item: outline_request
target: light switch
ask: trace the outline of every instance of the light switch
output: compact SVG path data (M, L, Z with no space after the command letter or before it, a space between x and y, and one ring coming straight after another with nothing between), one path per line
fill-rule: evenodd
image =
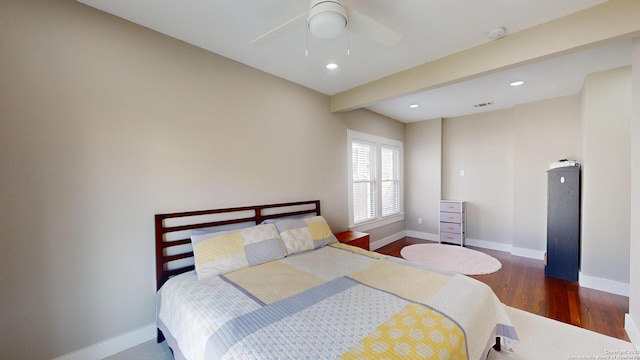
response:
M460 176L464 176L465 175L465 171L461 169L459 172Z

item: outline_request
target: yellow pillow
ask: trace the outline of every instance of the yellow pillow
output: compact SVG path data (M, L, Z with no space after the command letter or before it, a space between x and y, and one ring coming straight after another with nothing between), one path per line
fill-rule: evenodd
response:
M322 247L337 241L326 221L322 216L316 216L297 220L283 220L275 223L283 243L286 250L286 254L289 255Z
M274 224L266 224L232 231L195 235L191 236L194 254L196 272L199 279L203 279L254 265L281 258L285 256L285 249Z

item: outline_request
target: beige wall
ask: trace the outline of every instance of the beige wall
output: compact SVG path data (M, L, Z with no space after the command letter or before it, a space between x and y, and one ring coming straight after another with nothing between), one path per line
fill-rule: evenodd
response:
M547 171L550 162L562 159L571 159L580 160L580 149L579 145L580 133L580 99L578 95L564 97L522 105L514 108L514 170L513 179L514 223L513 246L520 249L530 249L545 252L546 248L547 182Z
M468 200L467 235L471 242L481 240L483 245L494 246L527 256L535 256L546 251L546 172L549 162L564 158L580 160L583 164L581 270L581 284L593 287L605 287L624 293L629 282L630 176L630 148L629 125L631 106L631 84L630 67L589 75L582 94L517 106L512 109L443 120L443 198ZM465 170L465 176L460 176L459 170Z
M329 113L329 100L326 96L68 0L2 2L0 42L7 51L0 52L0 201L0 227L6 240L0 256L2 284L0 343L4 357L19 359L49 359L149 325L155 321L153 215L157 213L320 198L324 214L335 232L348 228L346 127L403 140L404 124L364 110L336 115ZM381 237L404 229L404 222L376 230Z
M509 109L455 118L444 119L442 128L443 142L442 199L467 201L467 238L503 244L511 244L513 237L513 168L514 164L513 151L514 137L513 110ZM460 170L464 170L464 176L460 176Z
M406 228L411 236L412 231L419 232L421 236L434 240L438 240L439 228L439 207L438 203L441 197L442 159L442 118L406 124L405 157L405 170L406 178L405 185L406 193L405 212ZM418 224L418 218L422 218L422 224Z
M582 152L583 166L582 171L581 276L593 277L625 283L629 283L630 193L630 130L631 108L631 67L625 67L608 71L591 74L587 77L582 93Z
M387 117L365 109L358 109L349 112L341 113L337 113L336 116L342 120L349 129L400 141L405 141L405 124ZM345 145L346 143L346 132L345 134Z
M640 348L640 262L635 260L640 258L640 216L640 38L636 38L633 43L632 74L632 98L631 139L631 212L630 216L631 220L630 233L630 259L634 259L634 261L630 261L630 288L629 311L630 317L625 325L631 338L636 345L636 348Z
M0 308L0 345L4 357L14 359L50 359L151 324L155 321L153 214L163 212L319 198L331 226L338 230L347 228L346 123L330 113L328 97L105 14L69 0L3 1L0 13L0 44L0 169L0 226L3 236ZM375 117L373 131L404 137L403 124ZM364 121L371 113L358 114L358 130L367 131Z
M443 123L443 174L442 178L443 198L468 200L467 235L471 243L478 240L483 245L511 251L526 256L541 257L546 249L546 173L550 162L565 158L579 160L580 96L575 95L521 105L513 108L464 117L445 119ZM464 170L464 176L460 176L460 170Z

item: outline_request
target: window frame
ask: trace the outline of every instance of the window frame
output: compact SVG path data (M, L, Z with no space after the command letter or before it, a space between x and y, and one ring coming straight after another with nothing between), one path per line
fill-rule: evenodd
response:
M401 141L370 134L348 129L347 131L348 165L348 195L349 217L349 228L364 231L404 220L404 199L403 142ZM354 223L353 174L353 141L372 145L375 150L375 177L374 181L376 200L375 217L370 220ZM394 171L397 178L398 188L398 213L382 216L382 147L398 149L397 165Z

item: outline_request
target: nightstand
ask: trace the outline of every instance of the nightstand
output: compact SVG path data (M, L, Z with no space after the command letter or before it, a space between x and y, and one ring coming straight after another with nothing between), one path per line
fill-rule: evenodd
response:
M346 231L339 233L335 234L335 235L339 242L347 244L353 246L359 247L366 250L370 250L370 239L369 234L360 232L353 231Z

